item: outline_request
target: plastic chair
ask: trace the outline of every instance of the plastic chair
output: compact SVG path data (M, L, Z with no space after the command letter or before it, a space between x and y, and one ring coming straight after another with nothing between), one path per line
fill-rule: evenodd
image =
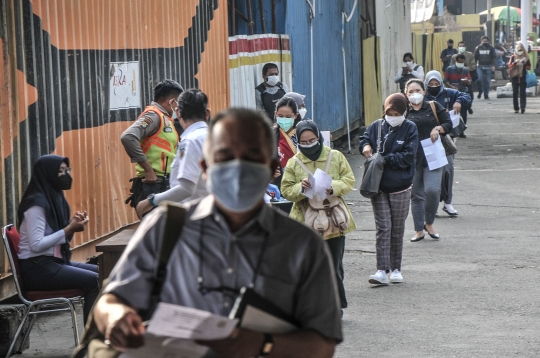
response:
M31 317L29 326L23 340L15 353L20 353L20 348L23 347L28 338L36 317L38 314L64 311L70 311L71 315L75 342L76 347L79 343L79 335L76 318L76 313L74 303L84 303L83 295L83 291L74 289L50 291L26 291L20 275L20 269L18 255L20 237L18 232L14 226L11 224L4 227L2 231L2 236L12 271L19 298L26 305L26 309L6 356L6 358L9 358L14 350L18 338L22 331L24 325L27 321L29 317ZM53 307L67 306L62 308L55 308ZM46 307L46 310L40 310Z

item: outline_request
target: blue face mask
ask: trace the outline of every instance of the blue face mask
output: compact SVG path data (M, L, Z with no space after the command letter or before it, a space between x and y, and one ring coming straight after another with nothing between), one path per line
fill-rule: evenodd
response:
M209 192L213 194L217 202L227 210L232 212L239 213L245 212L251 210L260 202L271 179L271 170L268 165L236 159L226 162L214 164L207 169L208 178L206 185Z
M295 118L277 117L277 124L286 132L293 126Z

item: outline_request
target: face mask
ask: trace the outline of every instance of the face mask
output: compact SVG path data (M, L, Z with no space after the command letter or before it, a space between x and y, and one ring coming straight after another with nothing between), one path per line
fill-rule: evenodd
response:
M280 127L286 132L293 126L295 118L277 117L277 122Z
M520 57L523 53L523 51L516 51L516 52Z
M448 49L452 49L453 47L453 45L448 45Z
M305 116L307 112L307 109L305 108L300 108L299 111L299 113L302 119L304 119Z
M463 68L464 67L464 63L456 63L456 67L459 68Z
M487 43L482 43L483 46L486 47L490 44L486 42Z
M54 188L58 190L70 190L72 185L72 178L69 174L65 174L58 177L53 185Z
M435 86L433 87L428 87L428 93L432 95L433 96L434 96L438 95L441 89L441 86Z
M409 96L409 100L412 104L417 105L421 103L422 103L424 97L423 94L419 93L414 93Z
M318 150L320 146L320 144L318 141L312 144L306 145L297 144L301 152L306 155L310 155L315 154Z
M464 53L466 49L466 47L458 47L458 49L460 53Z
M209 192L213 194L217 202L223 206L226 210L237 213L241 213L246 212L254 208L259 202L263 196L271 178L271 170L267 165L236 159L222 163L216 163L207 169L208 178L206 186Z
M401 125L405 119L405 117L404 115L398 116L392 116L386 115L385 117L387 122L393 127L395 127Z
M279 76L268 76L267 79L266 83L270 86L276 86L279 81Z
M409 66L412 66L413 65L413 61L408 61L405 63Z

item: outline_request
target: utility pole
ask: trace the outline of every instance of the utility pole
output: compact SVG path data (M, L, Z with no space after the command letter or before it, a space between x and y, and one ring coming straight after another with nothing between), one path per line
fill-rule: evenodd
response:
M532 0L521 0L521 33L520 31L521 38L521 42L527 50L527 34L532 31Z

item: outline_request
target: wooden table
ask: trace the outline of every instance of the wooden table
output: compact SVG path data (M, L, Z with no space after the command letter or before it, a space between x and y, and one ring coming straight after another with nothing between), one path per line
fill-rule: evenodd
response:
M99 282L101 287L103 280L109 276L113 268L118 261L120 257L134 233L136 229L126 229L97 245L96 246L96 252L100 252L98 265L99 269Z

